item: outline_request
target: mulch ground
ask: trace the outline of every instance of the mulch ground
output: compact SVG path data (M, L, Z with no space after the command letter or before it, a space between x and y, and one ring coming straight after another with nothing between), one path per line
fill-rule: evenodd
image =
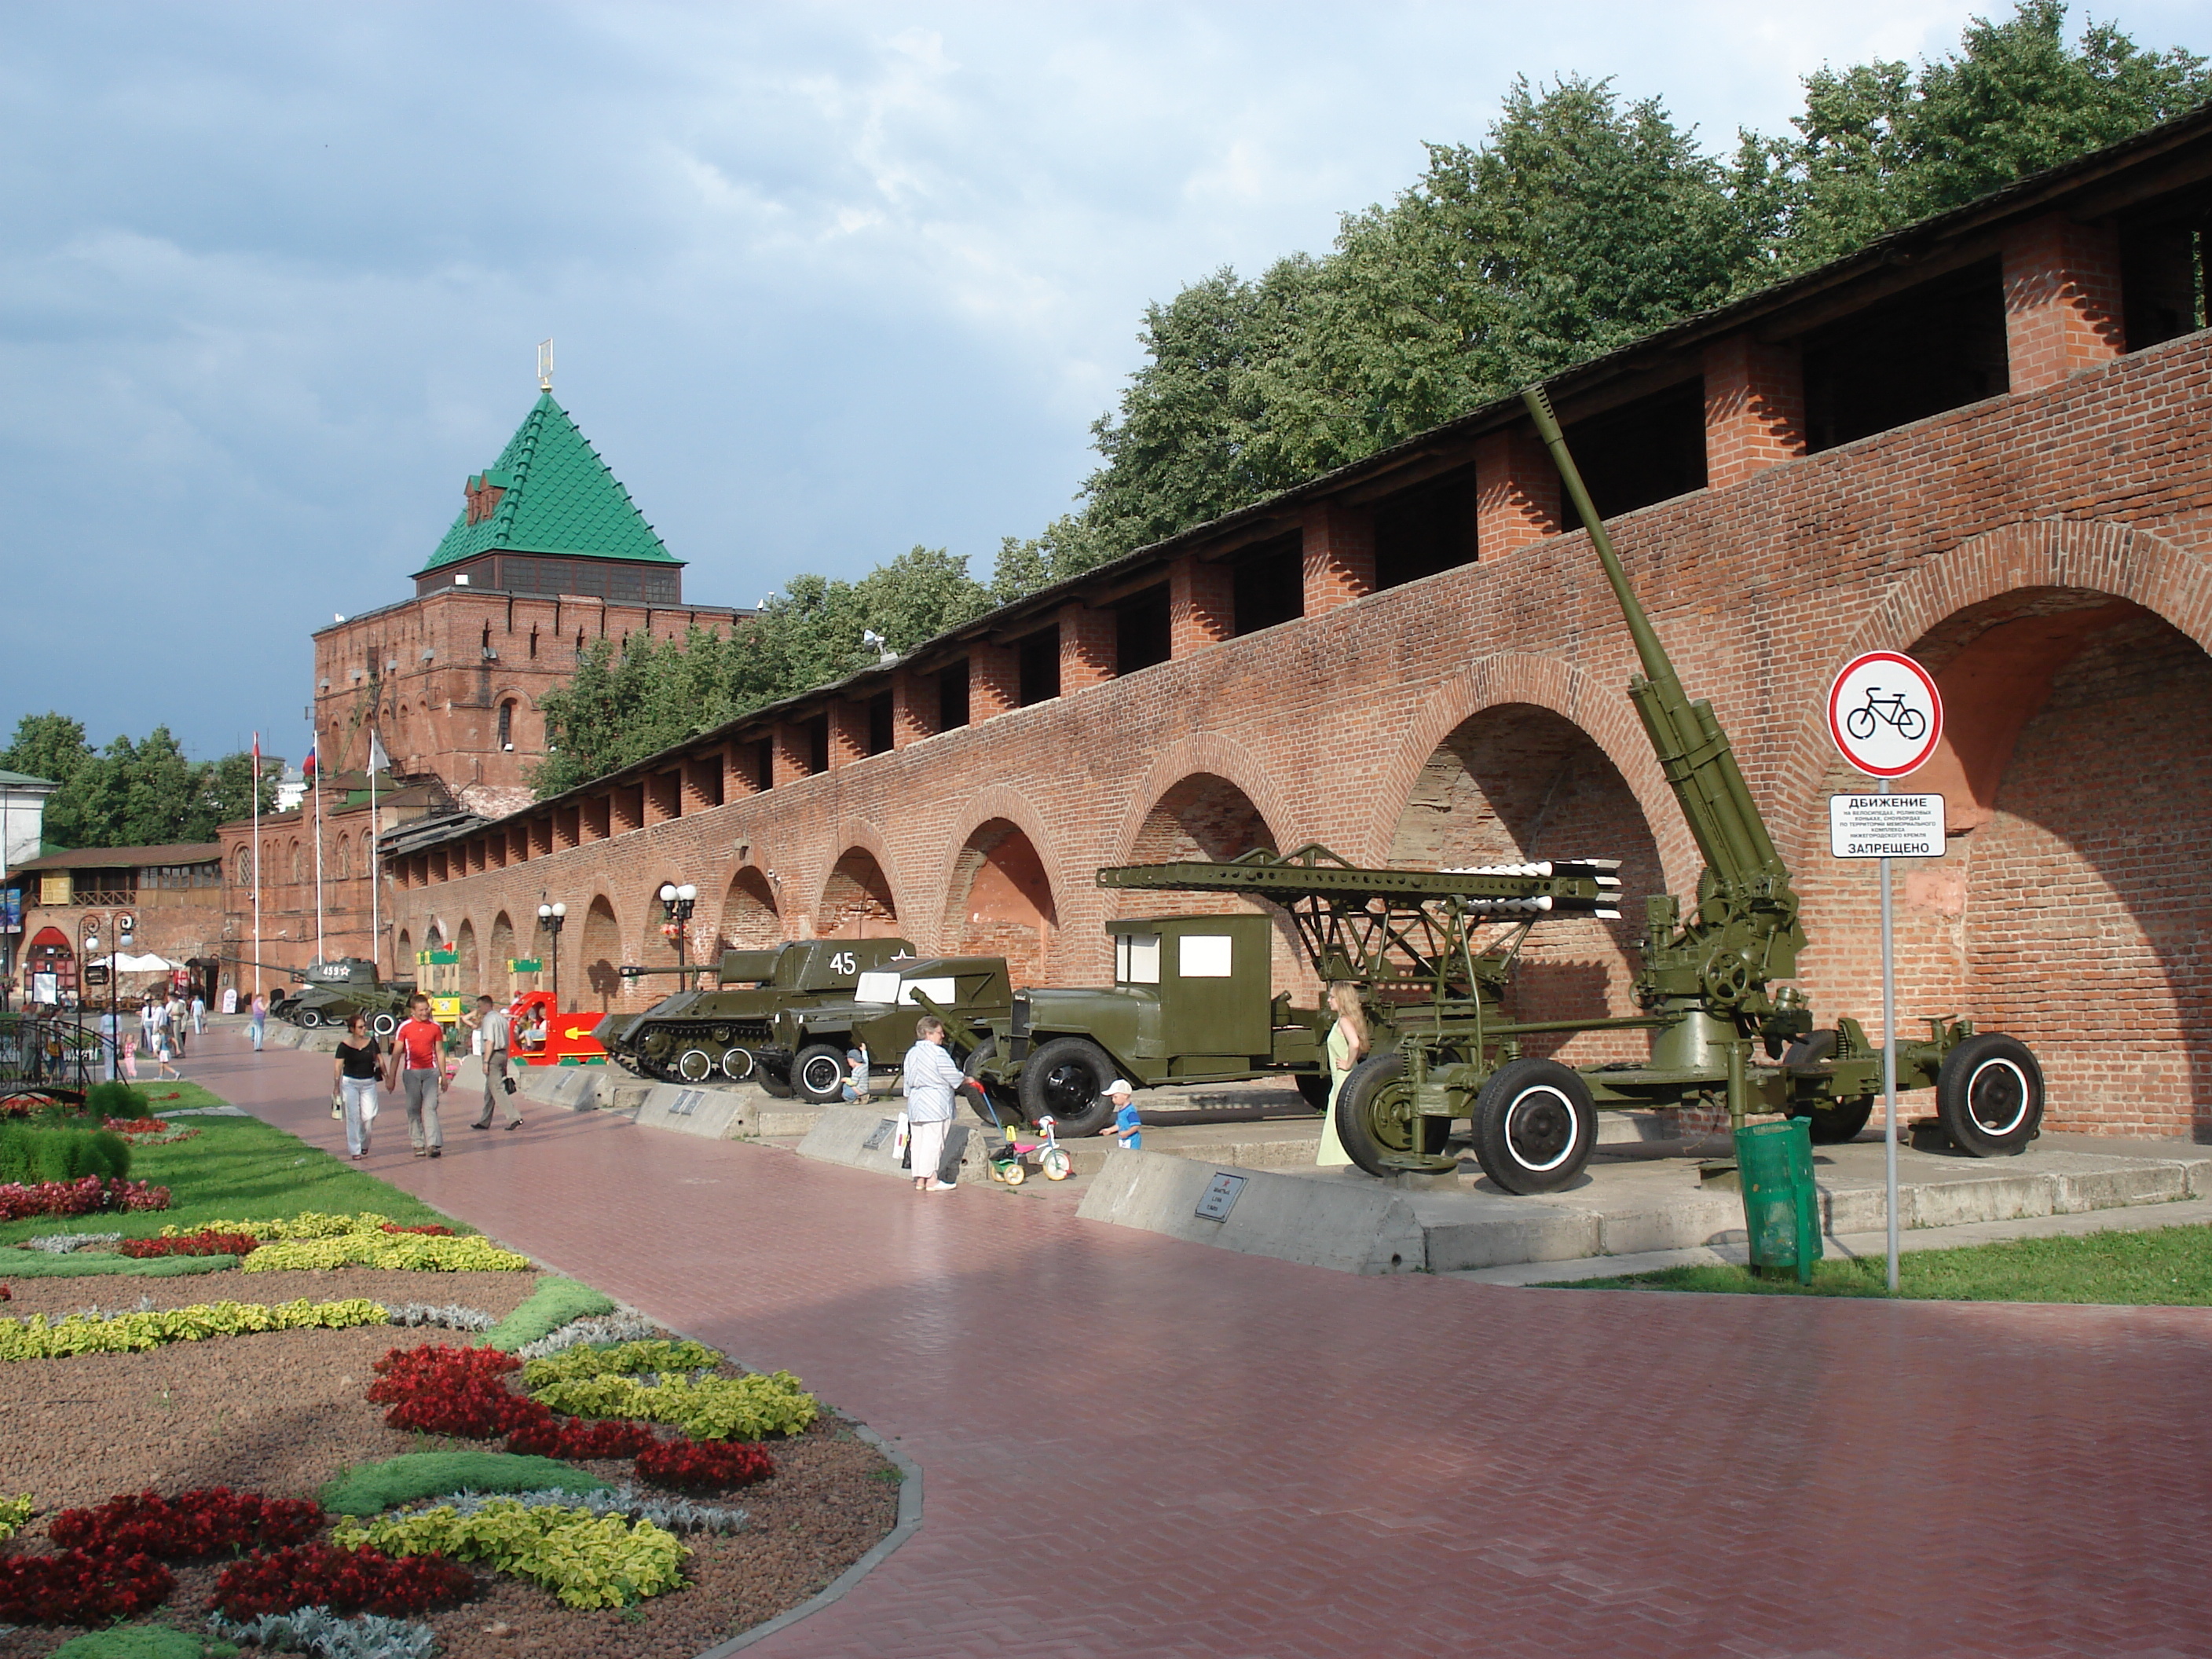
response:
M309 1496L349 1465L404 1452L489 1445L392 1430L364 1396L374 1361L394 1346L468 1340L459 1333L379 1328L273 1333L175 1344L146 1352L0 1364L0 1496L31 1491L42 1515L151 1487L167 1492L219 1484L281 1497ZM721 1500L749 1510L753 1524L735 1535L686 1534L688 1586L622 1611L571 1612L537 1587L481 1573L474 1600L429 1617L450 1659L529 1655L684 1659L814 1595L892 1528L898 1491L885 1459L828 1415L805 1435L769 1443L777 1474ZM530 1273L431 1273L343 1269L246 1275L234 1272L167 1279L119 1278L17 1281L0 1314L63 1316L96 1304L107 1312L223 1300L261 1302L365 1297L385 1302L455 1303L503 1316L526 1297L535 1279ZM218 1567L176 1567L178 1589L158 1618L199 1630ZM4 1659L50 1653L76 1631L25 1628L0 1639ZM611 1482L631 1478L627 1461L585 1465ZM43 1525L33 1522L20 1546L42 1549Z

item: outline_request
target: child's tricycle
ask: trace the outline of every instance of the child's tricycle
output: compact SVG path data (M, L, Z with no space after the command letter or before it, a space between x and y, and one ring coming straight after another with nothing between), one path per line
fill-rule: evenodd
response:
M1031 1160L1048 1181L1065 1181L1073 1171L1072 1157L1056 1140L1054 1119L1048 1116L1040 1119L1036 1126L1043 1139L1030 1143L1019 1140L1013 1127L1006 1128L1004 1142L988 1152L988 1160L992 1178L1011 1187L1020 1185L1026 1178Z

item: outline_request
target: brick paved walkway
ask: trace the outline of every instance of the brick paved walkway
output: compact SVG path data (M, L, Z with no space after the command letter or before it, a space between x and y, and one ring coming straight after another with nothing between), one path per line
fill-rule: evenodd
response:
M2212 1311L1811 1301L1508 1290L1419 1277L1363 1280L1077 1222L1067 1208L980 1190L933 1196L773 1151L540 1110L520 1133L471 1134L456 1109L444 1159L417 1162L388 1133L371 1166L434 1204L757 1365L793 1369L825 1398L896 1439L926 1471L923 1528L842 1602L760 1647L775 1659L925 1656L1480 1655L1987 1656L2212 1655ZM228 1036L197 1046L191 1070L219 1092L319 1144L335 1146L325 1058L271 1051L257 1060Z

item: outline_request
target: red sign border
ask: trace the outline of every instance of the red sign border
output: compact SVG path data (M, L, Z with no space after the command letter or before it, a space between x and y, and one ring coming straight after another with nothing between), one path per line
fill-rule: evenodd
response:
M1918 661L1898 651L1879 650L1862 653L1844 665L1832 679L1826 702L1826 720L1832 741L1847 763L1867 775L1891 779L1906 776L1927 764L1939 744L1945 723L1942 694L1932 675ZM1863 665L1874 661L1896 664L1917 678L1929 693L1933 716L1929 731L1919 753L1906 765L1891 769L1866 765L1852 750L1837 718L1837 701L1844 680Z

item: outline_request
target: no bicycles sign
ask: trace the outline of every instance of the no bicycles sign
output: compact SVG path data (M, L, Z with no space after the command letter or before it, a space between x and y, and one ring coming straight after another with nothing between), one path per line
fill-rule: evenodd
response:
M1898 652L1879 651L1862 654L1845 665L1834 680L1828 697L1827 719L1832 737L1846 760L1866 775L1886 779L1905 776L1921 767L1934 752L1942 729L1942 702L1934 678L1916 660Z

